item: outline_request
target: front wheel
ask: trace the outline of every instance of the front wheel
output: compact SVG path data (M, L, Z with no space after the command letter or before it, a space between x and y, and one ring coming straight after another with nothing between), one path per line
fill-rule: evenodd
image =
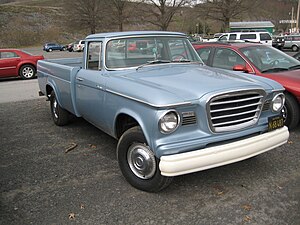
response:
M19 73L20 77L23 79L30 79L34 77L35 77L36 70L34 66L30 65L24 65L20 68Z
M291 94L287 93L285 93L286 100L285 103L284 107L283 114L285 120L285 124L290 130L294 129L298 125L300 118L300 111L298 102L297 102Z
M54 91L52 91L50 97L50 105L52 118L55 124L59 126L61 126L66 125L69 121L69 112L64 109L59 105Z
M140 127L136 126L127 130L121 137L118 143L117 150L117 155L119 166L123 175L128 182L134 187L141 190L149 192L157 192L167 187L171 182L173 178L171 177L162 176L159 169L159 160L155 156L153 152L146 143L146 140L142 131Z

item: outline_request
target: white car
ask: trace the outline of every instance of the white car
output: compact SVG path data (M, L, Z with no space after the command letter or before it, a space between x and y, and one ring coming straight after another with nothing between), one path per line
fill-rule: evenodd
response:
M259 43L267 45L272 46L272 38L269 32L235 32L231 33L226 33L220 36L218 40L223 42L226 41L232 41L241 40L246 41Z
M73 51L78 52L80 52L84 50L85 45L85 41L84 40L80 40L80 41L75 42L73 47Z

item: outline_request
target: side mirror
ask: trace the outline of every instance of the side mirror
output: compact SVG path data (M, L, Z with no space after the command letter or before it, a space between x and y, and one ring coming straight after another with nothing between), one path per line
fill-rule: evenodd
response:
M248 72L248 70L244 65L238 64L234 66L233 69L235 71L239 71Z

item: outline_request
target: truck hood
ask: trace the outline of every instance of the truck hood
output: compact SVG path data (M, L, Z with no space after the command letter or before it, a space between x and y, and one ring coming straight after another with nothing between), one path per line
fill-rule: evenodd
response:
M148 66L135 70L124 72L120 77L112 76L107 88L113 91L126 96L132 98L148 103L155 106L159 106L184 103L200 99L203 95L211 93L213 94L223 92L250 89L262 89L266 90L277 89L282 89L282 86L275 82L268 79L256 76L246 76L243 74L214 68L192 64L165 64L163 65L156 65Z

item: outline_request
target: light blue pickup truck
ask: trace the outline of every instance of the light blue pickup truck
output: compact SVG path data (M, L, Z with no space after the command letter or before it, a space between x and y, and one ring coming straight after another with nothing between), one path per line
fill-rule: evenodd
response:
M85 47L83 59L39 60L37 69L40 95L45 95L50 101L51 114L56 125L60 126L68 124L70 113L82 118L118 140L117 157L120 169L127 181L136 188L150 192L158 192L170 184L172 177L217 167L250 158L275 148L287 142L289 135L288 129L284 125L281 113L285 99L282 86L274 81L257 76L242 76L238 73L205 66L184 34L172 32L136 32L105 33L89 35L85 40Z

